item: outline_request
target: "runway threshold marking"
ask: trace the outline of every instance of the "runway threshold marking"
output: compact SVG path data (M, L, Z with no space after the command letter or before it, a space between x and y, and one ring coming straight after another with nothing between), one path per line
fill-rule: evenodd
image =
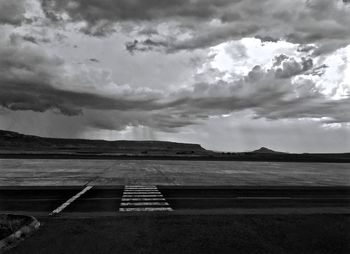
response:
M163 196L156 186L144 186L128 185L130 186L125 186L119 211L122 212L141 212L162 211L171 211L173 210Z
M248 200L254 199L252 200L257 199L270 200L274 200L274 199L278 200L285 199L295 199L297 198L287 197L236 197L236 199L250 199Z
M90 186L87 186L81 191L69 199L64 203L56 209L54 210L49 214L50 216L59 214L61 212L72 203L82 195L92 188L94 187L92 185L88 185Z
M158 197L162 198L164 196L160 194L126 194L124 195L123 196L123 197L132 198L143 198L141 197L148 198L153 198Z

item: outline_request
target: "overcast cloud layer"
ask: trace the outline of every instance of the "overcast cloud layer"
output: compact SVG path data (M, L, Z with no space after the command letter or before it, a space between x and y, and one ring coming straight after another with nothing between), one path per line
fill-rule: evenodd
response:
M0 0L0 79L0 128L38 135L93 138L165 139L186 142L199 142L209 149L242 151L270 145L274 149L301 152L337 152L350 150L350 64L350 4L341 0L285 0L281 1L227 0L212 1L206 0L178 0L172 1L150 0L137 1L91 0L22 0L18 1ZM280 137L289 134L294 131L301 141L299 145ZM338 140L337 144L329 140Z

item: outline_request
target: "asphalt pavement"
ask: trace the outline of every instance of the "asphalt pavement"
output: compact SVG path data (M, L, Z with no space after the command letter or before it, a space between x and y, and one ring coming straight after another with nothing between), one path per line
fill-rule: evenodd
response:
M55 210L60 211L53 216L67 216L76 214L91 215L116 215L124 212L147 211L161 211L168 212L221 211L234 211L238 209L254 210L261 209L278 209L282 208L299 209L308 209L321 210L327 208L339 209L343 212L350 209L350 187L291 187L261 186L257 187L249 186L154 186L123 186L118 186L82 186L71 186L39 187L35 186L17 187L0 187L0 213L7 213L28 214L36 216L49 216Z

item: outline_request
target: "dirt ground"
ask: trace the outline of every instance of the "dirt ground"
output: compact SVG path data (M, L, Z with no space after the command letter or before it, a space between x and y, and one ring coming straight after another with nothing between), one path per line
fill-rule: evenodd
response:
M149 184L154 185L223 185L246 186L350 186L350 163L311 163L289 162L260 162L218 161L144 160L81 160L51 159L0 159L0 186L56 186L71 185L82 186L88 183L95 186L108 185Z

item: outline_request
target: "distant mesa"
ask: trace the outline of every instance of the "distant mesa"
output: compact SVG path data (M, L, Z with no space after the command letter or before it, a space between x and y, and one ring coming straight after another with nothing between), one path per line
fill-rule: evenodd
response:
M253 151L250 153L254 153L267 154L281 154L284 152L275 151L265 147L260 147L262 148Z
M48 138L30 135L26 135L14 132L0 130L0 151L17 152L27 152L77 154L103 154L116 155L121 154L162 155L204 155L211 152L202 147L198 144L184 143L180 143L165 141L151 141L147 140L143 141L123 140L110 141L102 140L74 139L52 138Z
M180 143L165 141L156 141L146 140L142 141L122 140L111 141L101 140L49 138L30 135L26 135L14 132L0 130L0 158L27 158L52 159L61 158L68 159L72 158L83 159L138 159L203 160L249 161L308 162L333 162L350 163L350 153L306 154L286 153L272 150L265 147L249 152L238 153L228 152L216 152L204 149L200 144Z

